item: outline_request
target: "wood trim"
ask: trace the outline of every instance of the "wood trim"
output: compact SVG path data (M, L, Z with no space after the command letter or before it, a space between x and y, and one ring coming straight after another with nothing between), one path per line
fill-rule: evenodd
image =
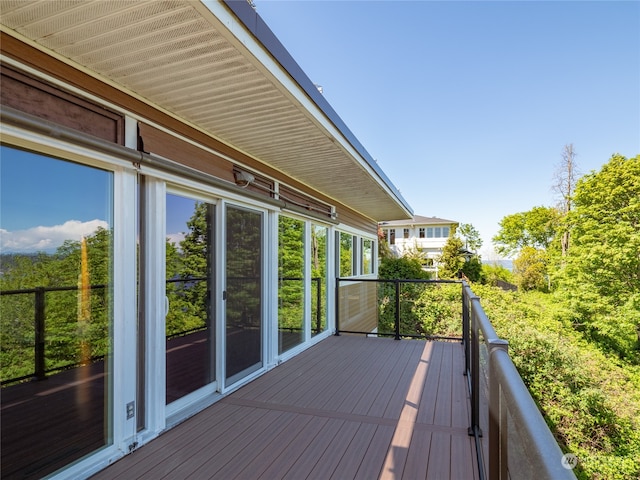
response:
M155 154L174 161L178 163L209 174L221 179L234 183L233 167L233 163L219 156L206 151L190 143L168 134L156 128L141 122L138 123L139 139L139 149L146 153Z
M87 101L37 79L15 70L5 65L0 65L1 87L0 92L0 104L7 106L38 117L108 141L122 145L124 141L124 120L123 116Z

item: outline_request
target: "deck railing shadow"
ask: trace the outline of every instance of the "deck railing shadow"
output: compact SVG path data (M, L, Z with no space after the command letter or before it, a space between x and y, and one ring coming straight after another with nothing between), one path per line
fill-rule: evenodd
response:
M337 278L335 299L336 317L336 333L356 333L381 336L393 336L396 340L411 339L460 341L464 344L465 358L464 372L459 372L466 376L471 402L471 416L468 433L475 438L479 475L481 480L486 478L502 480L521 478L575 479L572 469L575 464L571 456L564 455L509 356L508 341L499 337L483 309L479 298L474 294L466 281ZM459 288L460 309L449 313L457 317L459 329L452 333L451 329L428 331L415 322L425 310L423 301L417 301L423 288L442 288ZM393 323L390 329L390 311Z

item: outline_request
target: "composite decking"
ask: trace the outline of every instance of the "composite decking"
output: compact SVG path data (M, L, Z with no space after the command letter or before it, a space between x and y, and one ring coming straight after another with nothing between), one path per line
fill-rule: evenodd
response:
M231 394L95 475L93 480L134 479L294 479L477 479L478 475L473 437L468 436L470 409L464 366L463 346L459 343L430 342L343 335L326 339Z

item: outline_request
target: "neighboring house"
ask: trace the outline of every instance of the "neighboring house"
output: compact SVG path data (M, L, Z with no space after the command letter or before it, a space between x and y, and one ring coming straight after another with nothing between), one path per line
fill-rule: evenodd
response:
M27 254L23 262L67 261L55 276L26 275L37 283L16 283L2 291L3 308L15 308L14 315L3 314L2 358L15 362L2 371L2 475L8 478L85 478L284 361L332 334L334 329L336 277L376 276L378 222L412 217L411 207L248 3L237 1L58 2L26 0L2 3L0 49L1 59L2 254ZM436 240L449 225L431 225ZM3 265L2 283L12 278L8 265Z
M458 222L435 217L427 217L415 215L410 220L396 220L380 222L379 225L392 252L397 256L401 256L406 253L414 251L422 252L424 258L424 269L438 273L438 259L447 240L455 232Z

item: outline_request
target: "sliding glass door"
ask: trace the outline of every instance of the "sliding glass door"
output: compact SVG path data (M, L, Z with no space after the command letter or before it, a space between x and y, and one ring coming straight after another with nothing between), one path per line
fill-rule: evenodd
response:
M242 207L227 205L225 213L225 290L223 296L225 303L225 330L226 386L230 385L262 367L263 361L263 226L264 213Z
M215 326L213 302L214 262L214 205L178 195L168 194L166 201L166 295L168 306L165 325L166 332L166 403L169 404L215 381Z
M2 273L0 277L0 313L1 445L2 478L41 478L61 468L113 443L113 357L114 235L122 234L114 226L114 174L109 171L30 152L2 146L0 150L0 229L2 233Z

